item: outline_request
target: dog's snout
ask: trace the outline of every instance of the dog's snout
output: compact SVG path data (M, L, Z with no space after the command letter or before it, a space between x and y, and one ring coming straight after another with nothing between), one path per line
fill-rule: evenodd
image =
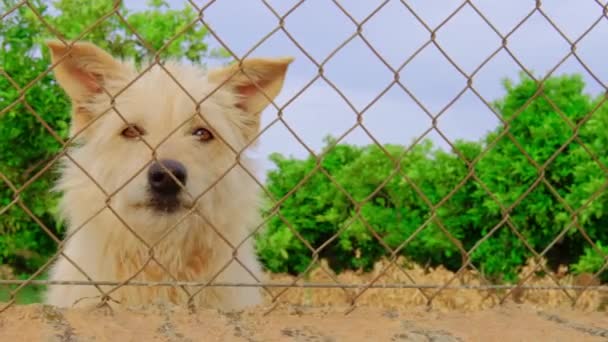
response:
M170 196L175 195L180 192L181 187L186 185L187 175L186 169L183 164L177 161L165 159L154 163L148 168L148 180L151 190L155 193L162 195L166 195ZM174 180L177 179L181 185ZM169 172L170 172L173 176L172 178Z

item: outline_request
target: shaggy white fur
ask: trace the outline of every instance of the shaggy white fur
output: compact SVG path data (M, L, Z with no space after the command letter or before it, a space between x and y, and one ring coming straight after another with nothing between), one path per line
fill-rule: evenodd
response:
M240 152L258 132L260 112L279 94L291 58L245 60L240 64L207 71L197 67L167 61L163 68L156 65L140 74L131 64L117 60L93 44L82 42L68 46L53 40L49 44L57 80L71 98L73 107L71 134L76 140L63 162L57 189L63 194L60 204L61 213L68 226L64 252L81 270L63 256L52 266L50 280L72 281L123 281L129 279L141 281L210 281L217 273L216 282L253 283L262 279L261 267L255 255L251 239L246 239L261 221L258 215L258 186L244 168L255 174L255 165ZM179 194L181 208L173 212L160 211L151 206L147 172L154 154L157 159L175 159L185 166L188 176L184 189ZM184 304L197 289L184 289L176 287L100 286L114 300L127 305L158 303ZM194 305L230 311L261 303L261 294L258 287L208 287L192 299ZM99 303L101 292L92 285L51 285L45 302L61 307ZM211 131L214 139L202 141L192 133L201 128ZM130 138L121 135L125 128L135 126L141 133L140 137ZM162 266L149 258L150 252ZM245 267L233 259L234 254ZM151 253L146 244L154 246ZM238 247L236 253L229 245Z

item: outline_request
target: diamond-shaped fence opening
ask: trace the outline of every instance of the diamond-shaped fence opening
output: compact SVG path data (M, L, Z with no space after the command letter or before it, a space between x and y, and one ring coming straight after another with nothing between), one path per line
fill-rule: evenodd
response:
M248 303L269 302L266 312L283 303L349 305L381 303L391 306L419 304L459 307L466 302L485 307L511 300L547 303L548 293L558 293L556 302L598 308L605 299L608 263L608 237L606 233L608 113L600 51L592 46L608 23L606 5L588 0L580 10L587 18L571 25L563 9L537 1L517 9L506 19L483 1L462 1L437 10L424 2L381 1L363 6L330 1L298 1L280 6L265 0L245 4L250 11L223 18L234 3L188 1L178 10L161 1L139 8L117 1L78 12L65 0L49 5L39 0L6 0L0 8L0 122L0 271L0 296L0 312L21 301L28 286L49 286L49 300L71 305L87 302L106 305L139 303L153 297L189 306L239 307ZM272 156L273 168L263 178L248 150L259 144L282 154ZM496 71L522 75L518 84L506 80L501 94L490 84ZM279 55L285 48L297 52L301 61L255 59L261 52ZM175 62L202 64L212 60L220 64L206 71L176 68ZM110 56L135 60L129 68ZM587 95L586 80L601 94ZM108 53L103 53L82 41L92 41ZM319 149L320 135L332 134ZM76 299L74 289L88 285ZM145 127L152 120L161 129ZM276 99L282 87L290 91ZM51 190L59 183L60 196ZM94 262L104 256L104 267ZM275 142L263 143L272 134ZM470 134L478 140L462 140Z

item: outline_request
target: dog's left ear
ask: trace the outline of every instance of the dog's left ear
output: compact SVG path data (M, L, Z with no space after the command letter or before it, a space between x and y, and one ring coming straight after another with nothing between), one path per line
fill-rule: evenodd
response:
M294 58L289 57L282 58L257 58L245 59L240 63L236 63L226 67L213 70L210 71L208 77L211 82L229 87L231 91L235 92L238 98L236 106L250 114L250 118L255 127L251 127L257 132L259 128L260 114L276 97L282 88L287 70Z

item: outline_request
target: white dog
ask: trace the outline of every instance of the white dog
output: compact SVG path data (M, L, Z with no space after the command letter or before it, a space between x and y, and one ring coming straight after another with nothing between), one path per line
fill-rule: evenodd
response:
M246 59L240 64L207 71L197 67L168 62L162 67L156 65L141 74L132 64L117 60L91 43L75 43L70 47L52 40L48 45L54 62L56 79L73 101L71 134L76 143L63 162L57 189L63 193L60 208L68 226L64 253L52 267L49 279L62 281L106 281L119 282L127 280L159 282L174 281L253 283L263 280L261 267L255 255L250 232L261 222L258 216L258 186L244 168L255 174L254 164L240 153L258 133L261 113L281 90L291 58L266 59L258 58ZM183 304L200 288L121 286L99 286L120 304L137 305L161 302ZM259 287L208 287L193 297L190 304L227 310L241 309L262 302ZM101 295L100 289L90 285L51 285L45 302L61 307L98 303Z

